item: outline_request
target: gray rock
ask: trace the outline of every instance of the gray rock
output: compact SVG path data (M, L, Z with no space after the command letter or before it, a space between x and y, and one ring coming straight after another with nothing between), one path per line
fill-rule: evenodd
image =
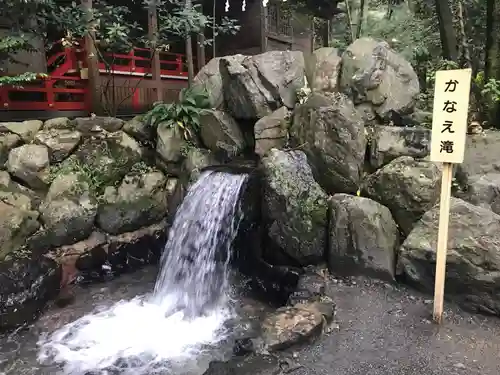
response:
M82 137L80 132L75 130L62 129L50 128L52 129L39 131L35 136L34 142L45 146L48 148L51 162L55 163L63 161L67 156L76 149Z
M327 222L327 195L315 181L304 153L300 151L293 151L287 152L273 149L262 159L263 171L263 219L267 234L272 243L279 248L297 263L304 265L320 262L325 254Z
M44 131L45 130L54 129L71 129L73 126L72 122L66 117L57 117L59 118L55 118L47 120L46 120L43 126Z
M37 231L40 226L39 222L37 221L39 214L35 211L25 210L11 205L0 200L0 262L10 253L20 250L28 237Z
M190 148L182 165L182 173L186 175L186 182L190 184L196 181L200 175L200 171L204 168L218 163L214 155L210 151L198 148L194 147Z
M208 92L211 105L212 108L221 110L224 106L223 85L219 67L221 58L217 57L212 59L198 72L193 81L193 86L201 86ZM243 60L244 56L242 55L237 55L232 57L235 59Z
M468 182L467 191L464 195L465 200L473 204L484 208L489 209L498 214L500 214L500 173L490 173L485 175L476 175L468 177Z
M143 226L152 224L161 220L167 214L168 202L168 196L166 192L166 187L167 179L161 172L152 170L141 173L128 174L123 180L119 188L107 187L103 198L104 203L99 206L97 218L97 223L106 233L116 234L133 231L138 229Z
M370 102L379 116L385 119L389 119L391 111L401 114L411 113L415 105L417 96L420 90L418 78L410 63L390 48L387 43L369 38L360 38L350 45L342 56L342 66L340 82L340 88L354 99L354 103Z
M255 149L255 153L261 157L265 155L270 149L275 148L280 149L284 147L288 139L288 130L291 114L287 107L283 106L270 114L260 119L255 123L254 127Z
M376 170L400 156L410 156L414 158L423 158L429 155L430 151L430 143L431 133L429 129L418 127L408 128L385 126L380 126L375 128L370 144L370 166Z
M460 199L452 198L450 204L450 212L446 282L446 296L458 302L465 307L478 311L500 315L500 299L497 292L500 282L500 216L487 209L475 206ZM424 215L401 246L398 265L398 272L404 275L406 280L421 289L430 293L434 292L434 282L439 216L439 207L437 206Z
M30 187L36 190L44 190L47 185L49 173L49 155L47 147L40 145L29 144L20 146L11 150L8 157L7 164L7 168L10 173L24 182Z
M178 163L183 157L183 150L187 149L188 145L181 131L177 126L173 127L170 126L164 122L157 125L157 139L156 152L165 163Z
M112 185L120 181L130 170L132 166L142 160L143 154L143 150L137 141L122 131L112 133L100 133L90 137L86 137L83 142L78 148L74 155L79 161L80 166L87 170L98 179L97 183L102 186ZM69 162L73 156L64 161L63 164Z
M22 144L22 140L20 136L16 134L10 133L0 133L0 167L4 166L8 158L9 152L14 148Z
M299 146L306 153L316 179L325 190L331 194L339 192L355 193L358 189L363 167L366 148L366 141L364 125L360 114L354 107L351 101L344 95L338 93L334 94L314 94L303 104L296 108L292 125L290 129L290 135L295 146Z
M29 120L21 122L8 122L0 123L0 133L6 133L8 132L16 134L24 141L22 142L28 143L32 141L36 133L40 130L43 125L43 122L39 120Z
M302 52L296 51L270 51L254 56L247 56L242 59L240 55L223 57L220 61L220 70L222 77L224 98L228 111L237 119L258 119L270 114L275 110L284 105L291 109L295 106L297 90L305 86L305 67Z
M125 132L137 140L143 142L150 142L154 140L155 134L155 128L143 120L143 116L135 116L134 118L126 122L122 128L124 132Z
M203 142L206 147L217 155L219 155L224 159L230 159L240 154L245 149L245 140L239 127L235 120L228 114L221 111L215 110L213 111L207 111L202 114L200 118L201 130L200 135Z
M388 208L370 199L342 194L336 194L330 200L329 243L328 262L331 273L347 276L362 274L388 280L393 280L395 275L396 257L396 251L399 244L399 230Z
M123 120L112 117L92 116L94 117L82 118L75 118L73 121L75 128L79 131L85 134L104 130L110 132L116 132L122 129L124 122Z
M79 173L70 172L58 174L52 183L46 196L39 209L47 238L47 243L53 246L60 246L74 243L82 240L88 237L92 232L94 225L94 221L97 211L97 203L93 192L90 185L92 181L87 181L86 176Z
M326 47L316 49L313 53L306 61L307 78L310 86L313 92L339 92L339 80L341 65L341 57L338 50L336 48Z
M262 336L265 346L269 351L273 351L286 349L294 345L300 344L310 340L321 334L325 320L332 320L334 312L334 306L332 301L324 302L312 302L304 304L300 304L290 307L283 307L268 315L264 320L262 324ZM330 309L323 305L329 304Z
M427 161L420 161L408 156L403 156L394 160L366 178L362 185L363 194L389 208L395 220L405 235L408 235L414 225L424 213L433 207L437 203L440 194L441 174L441 168L435 163Z

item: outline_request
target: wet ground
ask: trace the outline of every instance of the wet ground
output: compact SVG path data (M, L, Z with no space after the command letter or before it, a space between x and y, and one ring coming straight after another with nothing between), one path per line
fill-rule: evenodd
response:
M410 289L375 282L356 277L353 282L341 283L330 279L327 292L337 303L337 314L330 333L322 336L313 344L293 351L295 360L302 366L293 371L293 375L460 375L500 375L500 319L467 313L448 303L445 322L441 328L430 322L432 303L429 296L423 296ZM36 342L40 333L49 332L93 310L93 306L108 304L150 291L156 276L156 268L150 267L107 283L80 289L77 293L78 297L74 304L64 309L52 308L28 331L20 332L10 338L4 336L0 342L0 374L17 375L57 375L58 369L54 367L40 367L36 360ZM236 303L241 315L257 321L266 310L266 306L242 296ZM251 372L258 375L259 371Z
M319 339L316 344L297 351L298 361L303 367L293 372L294 375L454 375L468 374L495 375L500 374L500 319L467 313L447 303L445 324L441 328L431 323L432 300L406 288L398 288L362 279L354 279L354 285L342 285L329 281L328 293L337 304L337 314L332 332Z
M105 283L95 284L88 286L75 286L76 301L65 308L51 307L32 327L9 334L0 335L0 375L50 375L65 374L56 366L41 366L37 360L38 348L37 343L41 335L49 333L101 307L108 307L121 300L128 300L136 296L146 294L153 289L157 273L157 267L149 266L133 273L125 275ZM244 281L235 277L236 288L232 293L237 297L234 302L235 308L238 314L242 318L234 328L235 336L248 328L248 322L259 321L269 307L248 297L243 287ZM208 356L197 363L188 364L193 367L186 373L202 373L213 356L223 358L229 354L233 346L233 342L227 342Z

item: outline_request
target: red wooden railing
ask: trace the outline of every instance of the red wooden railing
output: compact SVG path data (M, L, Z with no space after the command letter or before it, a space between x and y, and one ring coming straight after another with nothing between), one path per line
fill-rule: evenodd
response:
M37 81L18 87L4 86L0 88L0 110L32 111L37 110L81 111L90 112L88 80L80 78L80 69L86 67L84 50L80 47L65 47L59 42L54 45L48 53L47 64L48 77L41 78ZM110 53L104 55L105 62L101 60L98 64L99 70L103 75L114 74L112 75L137 76L136 80L146 75L151 76L152 72L152 63L149 49L135 47L128 54ZM188 75L184 55L167 52L160 52L160 75L164 79L186 80ZM141 90L138 86L135 90Z

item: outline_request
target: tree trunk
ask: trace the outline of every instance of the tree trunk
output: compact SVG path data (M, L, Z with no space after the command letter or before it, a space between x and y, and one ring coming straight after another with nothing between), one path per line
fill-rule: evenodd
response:
M438 18L443 58L447 60L458 61L457 40L455 32L453 25L453 17L451 9L448 0L435 0L436 11Z
M188 74L188 87L191 87L193 82L194 76L194 68L193 55L192 40L192 36L189 29L189 32L186 38L185 44L186 52L186 59ZM185 7L188 9L192 8L192 1L190 0L185 0Z
M364 19L365 4L365 0L361 0L360 2L360 6L358 20L356 32L355 37L357 39L359 39L361 35L362 30L362 26Z
M497 0L487 0L487 18L486 31L487 35L486 46L485 69L485 80L493 79L500 80L500 4L497 3ZM500 102L492 103L490 104L489 119L490 124L496 127L500 126Z

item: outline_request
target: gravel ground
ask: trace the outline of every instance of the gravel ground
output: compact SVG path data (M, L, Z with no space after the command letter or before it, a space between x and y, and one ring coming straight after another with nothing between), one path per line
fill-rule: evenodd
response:
M475 315L467 313L449 303L446 304L446 319L441 328L431 322L432 302L429 296L423 296L412 290L395 287L358 278L350 285L329 282L327 294L333 298L337 305L337 312L332 332L320 338L315 344L296 351L297 360L303 367L293 372L294 375L393 375L442 375L467 374L496 375L500 374L500 322L498 318Z

